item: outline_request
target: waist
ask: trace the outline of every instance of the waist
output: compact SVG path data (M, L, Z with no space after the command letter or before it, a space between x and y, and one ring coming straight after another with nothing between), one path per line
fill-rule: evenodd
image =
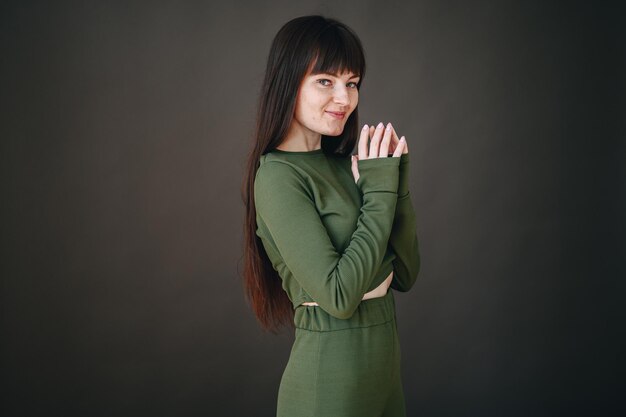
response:
M368 292L363 296L362 300L364 301L369 299L376 298L384 297L387 293L390 285L393 278L393 269L382 283L378 287L373 290ZM319 304L315 302L304 302L299 305L312 306L319 306Z
M384 296L368 299L361 302L357 309L351 317L347 319L339 319L332 316L320 308L299 306L295 311L294 318L294 323L297 331L333 331L367 327L386 323L395 319L395 302L392 290L388 291Z

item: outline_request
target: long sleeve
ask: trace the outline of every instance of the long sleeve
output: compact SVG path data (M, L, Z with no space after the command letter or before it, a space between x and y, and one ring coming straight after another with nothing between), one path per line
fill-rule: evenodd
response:
M303 289L329 314L340 319L347 319L353 315L373 279L385 253L392 227L396 205L399 176L399 157L364 159L358 161L359 177L357 184L362 193L363 201L356 227L349 244L342 254L337 252L322 222L306 180L294 167L280 161L265 162L258 170L255 181L255 201L257 213L267 229L286 266Z
M392 262L394 269L394 275L390 287L398 291L404 292L409 291L416 281L420 266L420 257L418 243L416 217L408 186L409 170L409 153L402 154L399 166L399 175L398 198L395 212L395 216L391 234L389 239L389 243L397 256Z

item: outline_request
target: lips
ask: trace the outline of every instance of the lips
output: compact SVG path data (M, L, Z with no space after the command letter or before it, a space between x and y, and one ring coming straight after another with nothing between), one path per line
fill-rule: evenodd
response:
M332 116L340 119L344 117L346 113L344 112L333 112L327 111L327 113L328 113Z

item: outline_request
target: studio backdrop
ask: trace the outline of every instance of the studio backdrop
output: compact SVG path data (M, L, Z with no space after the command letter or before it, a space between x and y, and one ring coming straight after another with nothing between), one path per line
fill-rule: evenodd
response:
M0 165L2 172L1 411L2 416L274 416L278 386L294 335L288 331L275 335L261 331L244 296L242 284L243 208L241 192L244 163L251 146L257 101L271 39L283 23L297 16L317 13L342 20L360 34L369 67L360 92L360 123L392 122L399 134L406 136L411 156L410 190L416 212L422 266L413 290L395 294L408 416L500 416L623 415L623 394L625 238L625 12L622 4L538 1L496 2L387 1L295 2L11 2L1 5L2 73L1 82Z

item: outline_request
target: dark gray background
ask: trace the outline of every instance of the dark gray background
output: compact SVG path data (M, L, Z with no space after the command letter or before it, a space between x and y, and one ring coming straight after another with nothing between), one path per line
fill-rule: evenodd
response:
M360 96L361 123L393 122L398 132L407 137L412 158L410 187L418 218L422 268L414 289L396 295L408 416L489 416L615 415L626 410L618 396L624 392L625 198L625 9L619 3L522 1L514 2L369 1L232 3L19 2L2 5L1 152L2 186L2 399L2 416L273 416L279 381L294 337L288 332L276 337L261 331L245 301L241 283L243 206L240 193L244 162L251 140L257 99L270 42L281 25L297 15L320 13L343 20L359 34L366 50L368 69Z

